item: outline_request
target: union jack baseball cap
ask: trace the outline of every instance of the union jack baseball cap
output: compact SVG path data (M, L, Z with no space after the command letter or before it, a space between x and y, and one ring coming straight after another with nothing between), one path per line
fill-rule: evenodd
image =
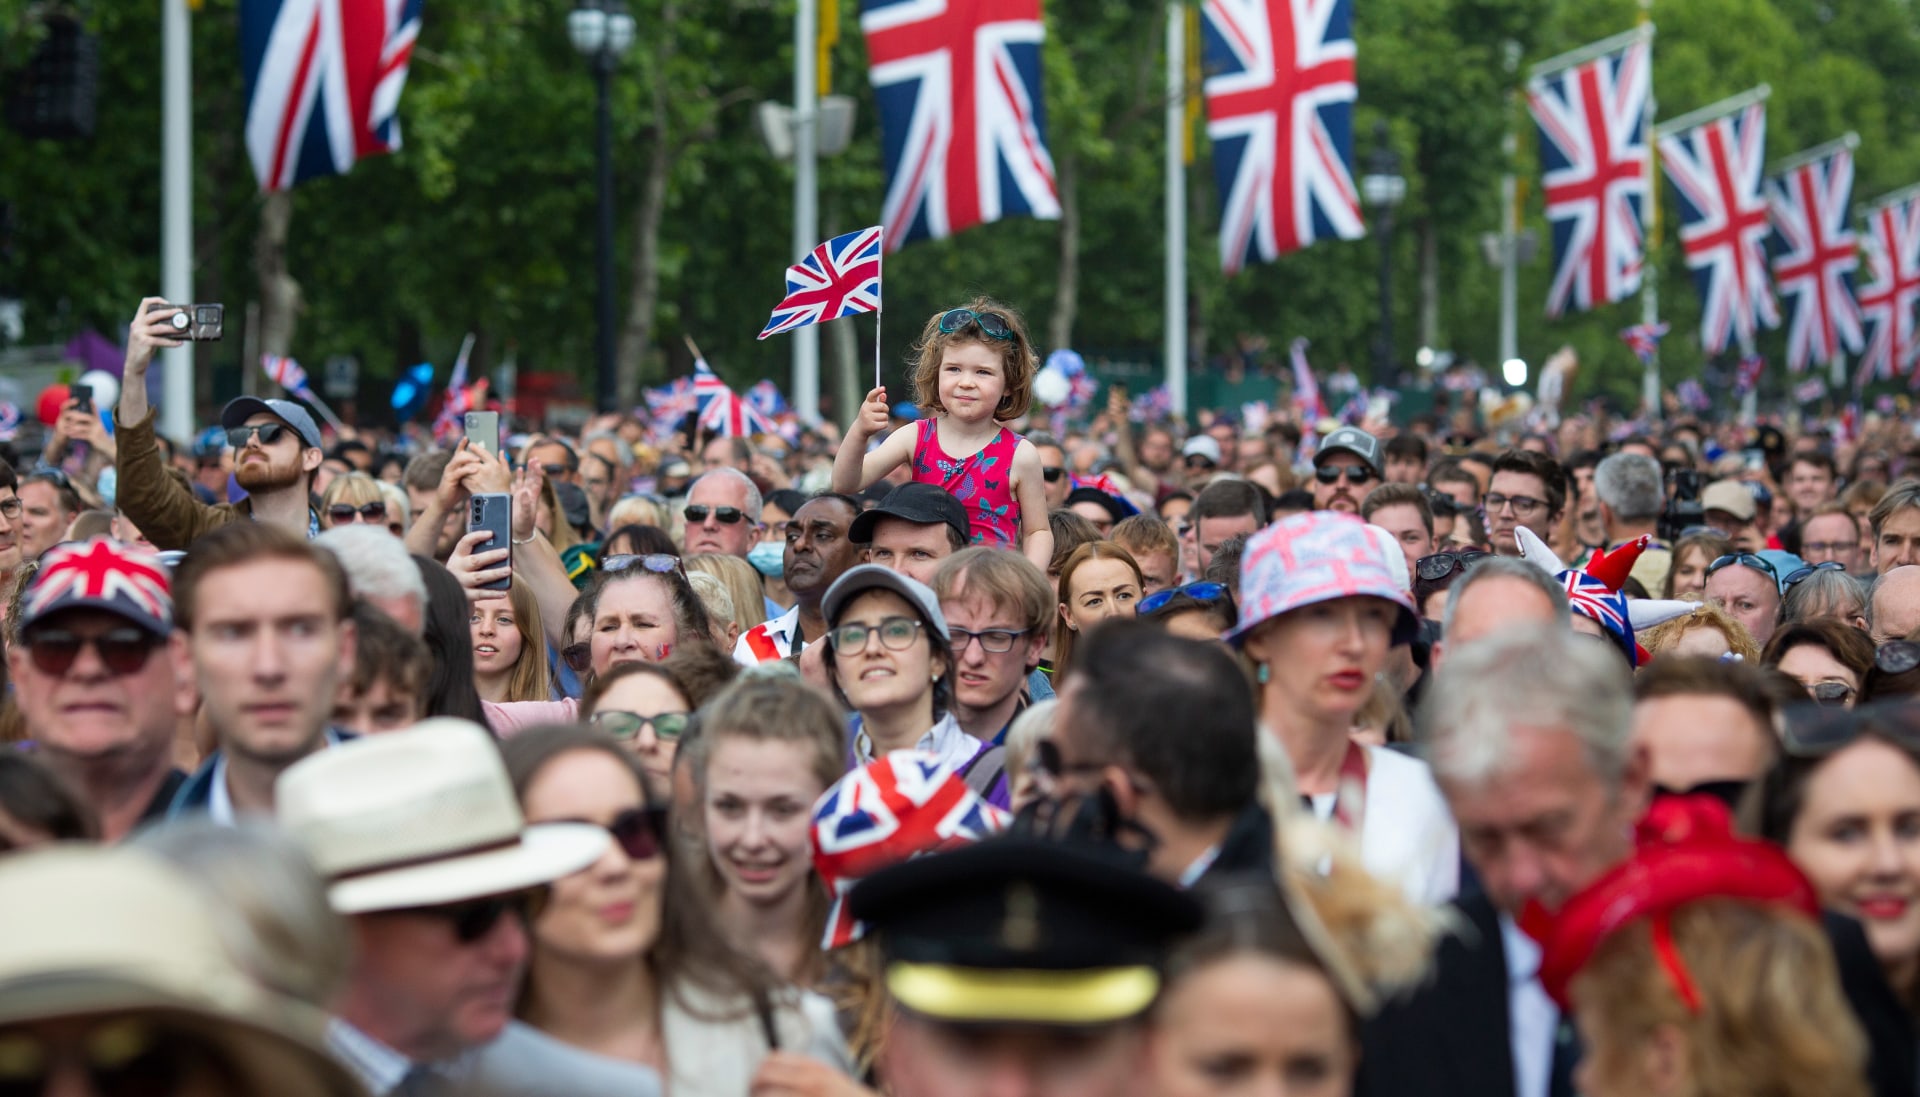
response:
M1357 516L1329 511L1313 511L1289 517L1251 535L1241 561L1240 613L1238 626L1226 635L1227 641L1238 646L1254 628L1273 618L1313 604L1352 597L1378 597L1401 608L1393 635L1394 644L1411 642L1419 623L1405 583L1404 558L1388 559Z
M95 609L115 614L163 638L172 632L173 612L169 570L157 555L104 537L56 545L41 556L39 569L24 593L19 625L22 633L49 616L71 609Z

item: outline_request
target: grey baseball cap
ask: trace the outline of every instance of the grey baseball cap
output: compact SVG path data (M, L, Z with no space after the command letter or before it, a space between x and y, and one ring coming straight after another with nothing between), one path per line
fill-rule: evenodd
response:
M1371 468L1375 475L1384 475L1380 442L1373 435L1356 427L1342 426L1327 436L1321 443L1315 455L1316 467L1333 452L1348 452L1360 457Z
M251 416L264 412L281 420L299 436L305 447L322 448L323 444L320 430L310 413L300 404L284 399L264 399L256 397L242 396L228 403L221 412L221 426L228 430L244 425Z
M833 627L843 610L859 594L876 589L891 591L908 601L944 643L951 643L949 627L940 608L937 596L929 587L903 574L878 565L864 564L850 569L832 584L823 599L821 609L828 626Z

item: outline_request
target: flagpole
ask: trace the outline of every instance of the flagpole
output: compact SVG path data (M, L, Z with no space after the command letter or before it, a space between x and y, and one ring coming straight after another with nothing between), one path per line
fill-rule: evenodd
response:
M1186 118L1186 8L1182 0L1172 0L1167 4L1165 193L1164 330L1165 380L1175 419L1184 420L1187 409L1187 308L1186 261L1187 248L1186 185L1183 128Z
M884 257L886 252L885 229L881 226L879 243L880 247L880 256L877 262L877 281L880 287L880 297L874 310L876 326L875 341L875 389L881 387L881 364L882 360L881 339L881 326L884 298ZM848 417L848 422L852 422L852 418Z
M192 227L193 192L192 175L192 94L191 45L188 0L162 0L162 67L161 286L168 303L187 305L193 300ZM194 347L190 344L163 351L161 431L180 443L192 438L195 420L194 395Z
M1660 239L1658 160L1658 146L1655 136L1657 98L1650 72L1647 97L1643 114L1647 151L1647 190L1646 194L1647 226L1642 262L1642 321L1651 331L1659 322L1659 269L1656 261ZM1657 340L1643 370L1643 402L1649 422L1659 422L1663 416L1661 367ZM1648 63L1651 70L1651 40L1653 29L1650 12L1654 0L1641 0L1641 13L1634 34L1643 35L1648 43Z
M819 242L818 223L818 100L820 92L816 68L818 61L818 19L817 0L798 0L795 16L795 54L793 131L795 172L794 183L794 262L803 260ZM819 371L819 328L809 325L793 330L793 393L796 409L805 420L817 423L820 398Z

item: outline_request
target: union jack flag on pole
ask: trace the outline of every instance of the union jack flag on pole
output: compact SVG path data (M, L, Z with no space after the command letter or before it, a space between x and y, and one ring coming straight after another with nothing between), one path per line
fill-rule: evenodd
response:
M1920 341L1916 340L1916 304L1920 304L1920 188L1911 188L1876 200L1865 212L1863 238L1869 283L1859 289L1857 301L1865 326L1865 343L1855 380L1856 390L1872 378L1889 379L1909 370L1920 353Z
M1660 341L1668 334L1669 325L1664 323L1634 325L1620 331L1620 337L1643 364L1652 362L1657 354Z
M804 326L881 310L882 250L883 228L871 227L835 237L815 247L806 257L786 270L786 296L774 309L758 340Z
M1303 337L1296 337L1290 345L1290 361L1293 379L1292 402L1302 428L1303 437L1313 435L1313 425L1329 414L1316 378L1306 356L1309 340Z
M281 388L294 395L306 398L310 396L310 388L307 375L302 367L293 358L277 355L261 355L262 371Z
M1845 138L1794 157L1766 185L1773 229L1773 275L1780 293L1789 300L1788 363L1791 372L1804 372L1810 365L1830 363L1846 352L1859 352L1864 341L1860 311L1855 299L1853 274L1858 267L1859 244L1851 225L1850 208L1854 174L1852 151L1858 137L1849 133Z
M1640 289L1644 255L1643 223L1651 190L1650 170L1651 26L1607 39L1535 67L1528 85L1529 107L1539 129L1546 209L1552 236L1555 272L1549 291L1547 314L1554 317L1626 298Z
M748 437L752 435L777 433L777 427L747 400L743 399L730 389L725 389L708 402L699 419L699 427L715 437Z
M396 112L418 33L424 0L240 0L240 36L247 97L245 136L248 153L263 190L281 190L312 177L346 173L359 158L395 151L402 144Z
M1223 271L1233 275L1250 262L1269 262L1322 239L1357 239L1364 235L1360 201L1353 177L1352 107L1357 94L1351 0L1205 0L1202 6L1203 57L1209 75L1204 84L1217 183L1222 202L1220 248Z
M1759 329L1779 327L1780 319L1769 279L1766 247L1771 231L1762 185L1765 154L1765 100L1770 90L1765 85L1661 126L1658 135L1660 158L1680 200L1682 249L1702 299L1701 341L1704 351L1716 355L1732 344L1749 350Z
M889 251L921 238L942 238L976 225L1016 215L1055 220L1061 215L1054 166L1044 138L1045 114L1041 88L1042 0L863 0L861 24L868 46L888 180L882 216Z

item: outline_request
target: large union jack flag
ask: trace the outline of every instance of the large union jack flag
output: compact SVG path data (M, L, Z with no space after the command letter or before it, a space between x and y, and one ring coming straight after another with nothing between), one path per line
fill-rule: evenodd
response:
M1749 347L1758 329L1779 327L1780 319L1769 279L1766 246L1771 230L1762 185L1766 128L1764 103L1754 103L1683 131L1659 138L1663 166L1678 195L1681 214L1680 239L1686 261L1702 299L1701 341L1707 353L1721 353L1733 342Z
M822 947L832 948L851 943L862 935L863 927L850 913L844 900L858 881L885 867L917 856L956 848L988 837L1005 826L1007 816L972 791L957 768L932 754L897 750L846 775L828 790L815 805L812 827L814 864L834 899Z
M1788 365L1795 372L1832 361L1843 351L1858 352L1863 344L1862 318L1854 296L1853 275L1858 266L1858 242L1849 222L1854 170L1851 150L1842 146L1798 165L1767 182L1767 197L1774 230L1773 276L1781 294L1789 299Z
M1920 304L1920 200L1910 196L1876 205L1865 216L1864 244L1869 282L1858 291L1858 303L1866 328L1865 346L1859 363L1856 388L1872 377L1887 379L1910 370L1920 350L1916 337L1916 304Z
M840 235L815 247L806 257L786 270L786 296L775 307L758 340L807 325L880 310L882 299L882 227L874 227Z
M888 250L897 250L915 239L945 237L975 225L1021 214L1048 220L1061 215L1054 166L1044 138L1045 114L1041 88L1041 47L1044 37L1039 0L863 0L861 24L867 43L880 120L888 182L882 211Z
M1204 84L1216 176L1222 203L1220 247L1223 270L1235 274L1250 262L1269 262L1324 238L1355 239L1364 235L1359 198L1352 174L1352 107L1357 94L1351 0L1206 0L1202 7L1203 56L1208 74Z
M1558 317L1570 309L1582 311L1629 296L1639 290L1643 263L1642 221L1648 196L1649 135L1646 115L1650 92L1651 43L1642 39L1585 63L1533 78L1528 87L1530 110L1539 128L1546 208L1552 235L1556 267L1547 302L1548 315Z
M401 143L397 112L425 0L240 0L240 35L248 101L245 125L248 152L263 190L282 190L310 177L346 173L358 158L397 150Z

